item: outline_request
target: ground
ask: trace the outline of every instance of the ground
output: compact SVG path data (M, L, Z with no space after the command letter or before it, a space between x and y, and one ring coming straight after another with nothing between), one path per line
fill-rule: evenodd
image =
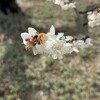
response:
M20 36L21 32L27 31L27 27L32 27L36 28L39 32L47 32L52 24L56 27L56 32L65 32L65 35L71 35L75 37L81 38L87 34L83 34L83 30L82 28L77 21L76 16L72 9L65 11L61 10L60 6L55 5L51 2L47 2L46 0L18 0L18 3L21 8L23 12L23 13L12 15L13 14L5 15L0 12L0 100L100 100L100 26L90 29L88 29L92 32L89 34L93 41L93 46L84 50L81 50L81 52L77 54L74 53L69 55L65 55L65 57L61 60L54 60L50 57L46 55L40 55L34 56L32 50L25 50L23 43L22 45L22 40ZM78 1L77 6L79 10L85 10L85 9L90 3L85 0L84 1L80 0L75 0ZM100 2L99 0L96 1Z

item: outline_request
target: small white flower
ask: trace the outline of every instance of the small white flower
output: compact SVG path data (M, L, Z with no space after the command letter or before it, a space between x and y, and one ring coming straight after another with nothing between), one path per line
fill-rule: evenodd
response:
M32 42L33 37L38 33L35 32L37 32L34 28L30 28L29 26L28 30L28 34L27 32L21 33L21 37L23 40L23 44L27 47L25 48L29 48L33 46L34 44L33 40Z
M91 13L92 14L90 14L87 16L89 21L91 21L95 20L96 16L95 15Z
M76 2L71 2L68 0L47 0L49 1L53 1L54 3L55 4L60 5L63 10L66 10L70 8L76 8Z
M85 44L84 40L78 40L73 43L74 45L75 46L79 48L85 48L86 47Z
M87 47L92 46L91 40L92 39L88 38L84 41L85 40L78 40L73 43L73 45L77 47L82 49Z
M64 5L64 0L53 0L55 4L60 5Z
M21 33L21 38L24 40L28 38L31 38L31 35L25 32L23 33Z
M100 25L100 11L98 14L95 10L95 12L90 11L92 12L88 12L87 14L88 22L89 27L93 27L92 28L96 26Z
M23 44L26 45L29 43L25 40L30 39L32 38L30 34L26 33L21 33L21 37L23 40Z
M71 3L67 4L61 6L63 10L66 10L70 8L76 8L76 2Z

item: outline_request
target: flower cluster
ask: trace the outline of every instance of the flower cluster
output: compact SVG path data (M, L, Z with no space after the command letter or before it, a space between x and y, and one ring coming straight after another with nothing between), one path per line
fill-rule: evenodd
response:
M91 43L91 39L88 36L84 38L80 39L74 38L71 36L64 36L64 33L58 33L56 36L55 31L55 29L53 25L52 25L49 32L46 33L48 34L42 33L37 32L34 28L28 28L28 33L24 32L26 33L21 33L21 36L23 40L23 43L27 49L32 48L33 48L34 55L38 54L42 54L44 53L52 56L54 60L55 59L62 59L65 54L74 52L78 53L79 52L79 48L85 48L92 45Z
M60 5L63 10L66 10L70 8L76 8L76 4L75 6L76 2L69 2L69 0L47 0L49 1L53 1L54 3L55 4Z
M93 10L95 11L91 11L87 12L88 24L89 26L93 28L94 27L100 25L100 12L97 10Z

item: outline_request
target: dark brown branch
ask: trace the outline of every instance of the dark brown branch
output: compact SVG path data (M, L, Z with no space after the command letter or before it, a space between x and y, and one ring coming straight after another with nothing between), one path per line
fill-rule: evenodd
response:
M18 13L22 10L20 8L16 2L16 0L0 0L0 9L3 13L7 14L9 12L14 13Z

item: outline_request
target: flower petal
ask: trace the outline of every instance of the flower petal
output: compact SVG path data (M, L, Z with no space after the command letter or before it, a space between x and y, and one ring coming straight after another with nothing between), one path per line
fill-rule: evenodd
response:
M86 43L88 46L92 46L91 39L89 37L87 40L86 38Z
M77 47L73 47L73 51L77 53L79 52L78 48Z
M23 33L21 33L21 38L24 40L32 37L27 33L25 32Z
M45 46L41 45L38 45L37 43L36 48L39 53L46 53L46 49Z
M28 28L28 32L31 36L35 36L37 31L33 28L29 27Z
M50 35L55 35L55 29L53 25L52 25L49 32L47 33Z
M66 36L66 39L64 40L69 41L73 39L73 37L71 36Z
M58 40L61 38L63 38L64 33L58 33L57 37L55 38Z

